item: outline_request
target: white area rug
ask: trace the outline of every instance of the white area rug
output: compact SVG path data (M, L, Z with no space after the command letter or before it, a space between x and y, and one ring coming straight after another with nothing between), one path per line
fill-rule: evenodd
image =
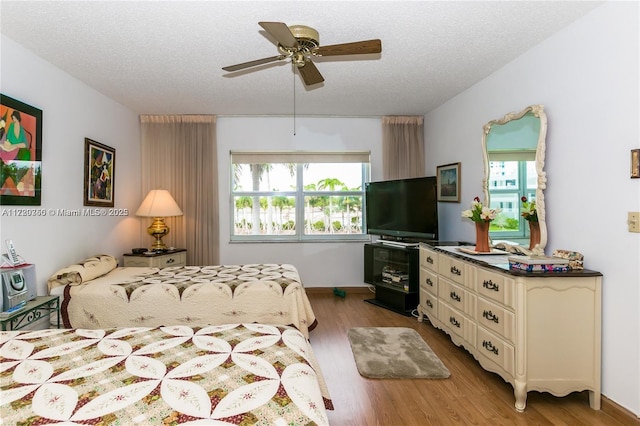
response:
M348 336L359 373L364 377L380 379L385 378L402 378L415 379L419 378L434 379L441 379L450 377L449 371L417 332L413 329L401 327L361 327L348 330Z

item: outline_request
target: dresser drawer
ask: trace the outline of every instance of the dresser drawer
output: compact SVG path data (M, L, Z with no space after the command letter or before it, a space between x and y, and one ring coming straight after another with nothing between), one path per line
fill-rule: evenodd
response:
M479 295L498 302L511 308L515 308L515 285L514 280L504 275L481 268L477 268L476 277L476 288Z
M438 276L435 272L422 268L420 270L420 288L425 290L431 292L434 296L438 294Z
M155 267L160 268L182 266L186 266L186 251L182 251L180 252L167 254L148 256L124 256L124 267Z
M461 286L441 277L438 284L438 295L439 299L447 303L459 311L464 313L472 318L475 316L475 304L476 296Z
M154 264L153 266L161 268L173 266L186 266L186 252L180 252L182 253L177 253L169 255L163 256L157 257L159 258L154 259Z
M479 353L499 366L509 374L514 375L515 354L514 347L509 344L495 335L480 327L478 327L477 344L478 342L477 348Z
M438 272L438 257L439 259L438 253L430 249L422 247L420 249L420 267L436 272Z
M502 337L513 344L515 341L515 315L511 312L502 307L483 298L479 297L477 301L477 317L476 317L478 325L492 330Z
M438 271L440 275L450 279L453 281L465 285L465 263L462 261L448 256L440 256L438 263Z
M448 330L462 338L474 347L476 346L476 324L465 316L445 303L439 303L438 308L438 317L442 323L446 326Z
M423 312L429 316L429 318L438 318L438 298L426 290L421 285L419 292L419 302L422 308Z
M152 267L153 259L148 259L140 257L125 257L124 260L124 265L122 266L129 267Z

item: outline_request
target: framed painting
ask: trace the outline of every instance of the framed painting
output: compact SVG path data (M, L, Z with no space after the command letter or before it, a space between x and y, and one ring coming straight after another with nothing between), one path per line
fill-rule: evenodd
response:
M115 173L115 162L116 150L103 144L99 143L85 137L84 162L84 206L114 207Z
M42 110L41 110L0 93L0 205L41 205L42 153Z
M631 170L630 177L633 178L640 178L640 149L632 149L631 152Z
M437 201L448 202L460 202L460 178L461 164L460 162L437 166Z

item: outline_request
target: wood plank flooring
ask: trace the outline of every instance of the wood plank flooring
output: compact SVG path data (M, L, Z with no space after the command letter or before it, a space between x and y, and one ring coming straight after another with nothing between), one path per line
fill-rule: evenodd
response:
M603 396L601 411L590 409L587 392L576 392L560 399L547 393L529 392L525 413L518 413L514 407L513 387L497 375L483 370L474 358L463 349L454 345L446 334L431 325L364 302L374 294L364 287L347 289L345 298L336 297L329 288L308 288L307 292L319 324L310 334L310 341L327 383L335 409L329 412L329 419L332 425L374 426L403 425L581 425L640 425L640 420ZM364 378L358 373L346 333L351 327L369 327L373 326L411 327L420 334L451 372L451 378L442 380L377 380Z

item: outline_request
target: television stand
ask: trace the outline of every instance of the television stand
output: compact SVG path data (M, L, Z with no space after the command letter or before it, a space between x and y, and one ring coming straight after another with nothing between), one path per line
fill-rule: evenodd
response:
M409 247L419 247L420 242L406 242L390 240L380 240L380 243L386 245L408 248Z
M375 298L364 300L367 302L388 309L406 316L411 316L419 303L419 256L418 243L388 244L384 242L365 244L365 281L375 287Z

